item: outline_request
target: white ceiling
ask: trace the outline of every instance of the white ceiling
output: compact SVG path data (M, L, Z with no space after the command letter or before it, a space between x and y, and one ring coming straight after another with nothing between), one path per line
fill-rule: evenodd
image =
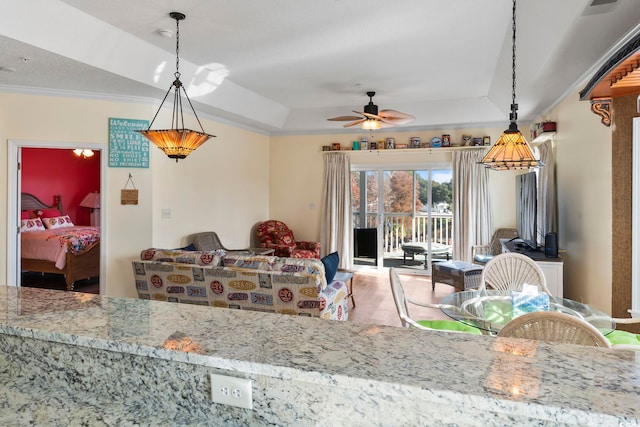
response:
M415 115L416 121L404 127L417 129L507 125L511 98L511 0L107 0L0 0L0 90L55 93L71 91L80 96L144 97L159 102L171 84L175 70L175 38L162 38L156 30L167 29L175 33L175 22L167 14L176 10L188 16L180 25L180 73L199 114L209 114L271 134L344 131L340 122L330 122L325 119L361 110L368 101L365 91L376 90L375 103L382 109L393 109ZM640 0L519 0L517 27L517 98L520 122L529 122L590 77L598 64L627 38L638 32Z

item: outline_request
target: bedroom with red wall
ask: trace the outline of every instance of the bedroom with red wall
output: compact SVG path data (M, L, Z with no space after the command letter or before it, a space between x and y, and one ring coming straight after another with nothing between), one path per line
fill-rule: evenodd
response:
M53 205L55 195L62 195L62 206L64 215L69 215L75 225L90 225L90 209L78 206L89 192L100 192L100 151L93 150L94 155L90 157L77 156L72 149L44 148L22 148L21 157L21 191L32 194L46 204Z

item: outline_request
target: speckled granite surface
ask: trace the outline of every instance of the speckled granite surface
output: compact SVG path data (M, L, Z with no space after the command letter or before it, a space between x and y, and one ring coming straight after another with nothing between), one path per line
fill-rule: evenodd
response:
M640 353L575 346L552 346L540 343L438 332L409 330L270 314L43 290L0 286L0 425L330 425L555 425L640 425ZM209 376L211 372L253 379L253 411L210 403Z

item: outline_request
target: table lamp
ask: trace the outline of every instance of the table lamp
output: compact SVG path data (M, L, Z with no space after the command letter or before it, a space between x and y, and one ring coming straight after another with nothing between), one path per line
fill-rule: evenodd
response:
M79 206L91 209L90 210L90 226L100 226L100 193L96 192L89 192L84 198L79 205Z

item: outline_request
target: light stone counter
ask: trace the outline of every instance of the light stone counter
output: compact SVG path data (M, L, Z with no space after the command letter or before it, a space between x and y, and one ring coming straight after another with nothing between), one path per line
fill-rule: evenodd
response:
M531 425L629 426L640 425L640 352L557 345L442 332L422 331L208 307L96 296L87 294L0 286L0 425L353 425L357 426L444 425L475 426ZM253 379L253 410L210 403L209 374L213 373Z

